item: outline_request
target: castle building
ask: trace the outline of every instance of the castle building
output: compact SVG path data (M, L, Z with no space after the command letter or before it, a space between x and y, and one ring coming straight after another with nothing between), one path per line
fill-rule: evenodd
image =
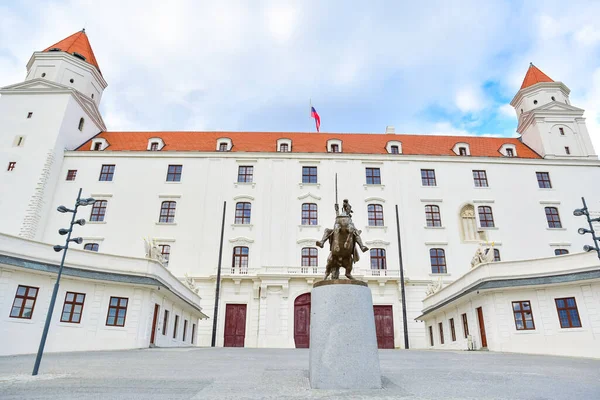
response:
M568 87L530 64L522 85L511 102L518 118L518 138L397 134L391 126L380 134L281 132L117 132L107 130L98 107L107 84L84 30L31 55L24 81L0 89L0 273L0 311L5 333L32 328L11 315L17 292L26 301L31 286L50 294L52 284L49 276L43 285L22 267L38 257L45 263L56 263L45 246L64 242L58 231L67 221L55 208L73 203L79 189L96 200L92 207L80 209L88 224L76 228L84 243L72 245L66 260L76 259L82 269L132 276L151 275L165 286L171 307L179 308L179 317L165 308L163 294L149 284L142 290L123 280L119 289L140 292L136 332L125 323L121 328L140 339L129 347L150 342L168 326L180 326L185 313L193 337L174 344L210 345L223 213L226 203L216 341L218 346L275 347L307 347L310 341L310 292L314 281L322 279L329 250L315 246L335 219L334 204L348 198L354 212L353 220L368 250L354 266L353 276L368 282L373 294L379 346L383 348L404 348L404 323L411 348L431 347L427 325L419 320L430 284L447 285L470 271L472 256L481 245L493 252L495 262L546 259L580 252L589 239L576 233L582 222L572 214L584 195L597 210L600 188L589 183L599 178L599 162L587 131L583 110L570 104ZM109 312L112 283L79 275L98 303L95 321L101 331L102 312ZM142 238L151 238L161 253L158 261L143 259L148 255ZM36 308L32 316L40 333L44 315ZM407 318L403 321L401 291L405 286ZM93 316L83 305L82 324ZM43 256L13 249L37 249ZM54 316L65 306L58 300ZM154 266L144 273L143 261ZM107 349L114 335L103 339ZM400 279L400 264L403 268L404 286ZM340 197L336 200L335 175ZM75 290L77 279L68 284Z

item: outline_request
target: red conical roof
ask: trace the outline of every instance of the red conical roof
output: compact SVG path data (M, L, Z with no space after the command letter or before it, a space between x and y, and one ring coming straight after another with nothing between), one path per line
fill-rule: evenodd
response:
M523 89L538 83L543 82L555 82L545 74L539 69L531 63L522 84L521 89Z
M42 51L47 52L53 49L59 49L70 54L77 53L85 57L85 61L94 66L100 71L100 69L84 29L73 34L62 40L50 46Z

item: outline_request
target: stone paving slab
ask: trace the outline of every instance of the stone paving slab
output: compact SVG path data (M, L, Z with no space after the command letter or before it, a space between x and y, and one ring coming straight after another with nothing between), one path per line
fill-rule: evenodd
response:
M383 379L383 389L358 391L336 390L311 390L308 379L308 349L187 348L183 349L150 349L113 352L92 352L45 354L38 377L30 377L34 361L34 355L0 357L0 399L236 399L240 400L267 399L436 399L460 399L593 400L600 400L600 360L484 352L467 352L416 350L380 350L380 356Z

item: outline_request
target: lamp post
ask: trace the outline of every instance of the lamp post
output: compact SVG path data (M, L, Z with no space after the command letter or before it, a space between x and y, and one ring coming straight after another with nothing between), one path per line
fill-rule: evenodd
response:
M67 235L66 241L64 246L56 245L52 248L57 252L64 250L56 281L52 295L48 311L42 336L36 358L34 368L32 374L33 376L37 375L41 361L54 308L58 292L60 279L62 274L65 259L70 241L79 244L83 243L83 239L79 237L71 239L71 235L74 225L85 225L85 219L74 220L79 206L87 206L92 204L96 201L93 198L81 199L81 194L82 190L80 187L74 209L69 209L62 205L57 208L57 211L61 213L72 212L72 220L68 229L61 228L58 233L61 235Z
M596 251L599 259L600 259L600 247L598 242L600 238L596 236L596 233L593 227L592 222L600 222L600 217L596 218L590 218L589 211L584 197L582 197L583 208L573 210L573 216L581 216L585 215L590 229L582 228L578 228L578 233L582 235L590 233L594 242L594 246L586 245L583 246L584 251L589 252Z

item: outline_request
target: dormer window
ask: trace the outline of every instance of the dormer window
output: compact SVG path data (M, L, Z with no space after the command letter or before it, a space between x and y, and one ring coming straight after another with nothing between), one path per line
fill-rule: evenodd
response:
M102 151L106 149L109 145L109 143L103 138L96 138L92 140L92 141L90 149L92 151Z
M60 48L53 48L49 50L49 52L62 51Z
M506 151L506 156L509 157L514 157L514 154L513 149L507 148Z
M165 146L164 142L161 138L157 137L152 137L154 138L149 138L147 146L147 151L160 151Z
M291 139L287 139L283 138L285 139L278 139L277 142L277 146L276 151L281 152L291 152L292 146L292 141Z
M86 61L86 57L79 53L75 52L74 51L73 56L74 56L84 61Z
M221 152L226 152L231 151L233 144L231 139L229 138L224 137L222 138L218 138L216 142L216 151Z
M516 157L517 155L516 145L510 143L506 143L504 144L503 144L499 150L499 151L503 156L508 157Z
M470 151L469 144L465 142L459 142L454 145L453 149L452 149L455 154L461 156L471 156Z
M389 154L401 154L402 152L402 143L398 141L388 141L386 145L386 149Z
M342 141L338 139L331 139L327 141L327 151L333 153L340 153L343 151L342 146Z

